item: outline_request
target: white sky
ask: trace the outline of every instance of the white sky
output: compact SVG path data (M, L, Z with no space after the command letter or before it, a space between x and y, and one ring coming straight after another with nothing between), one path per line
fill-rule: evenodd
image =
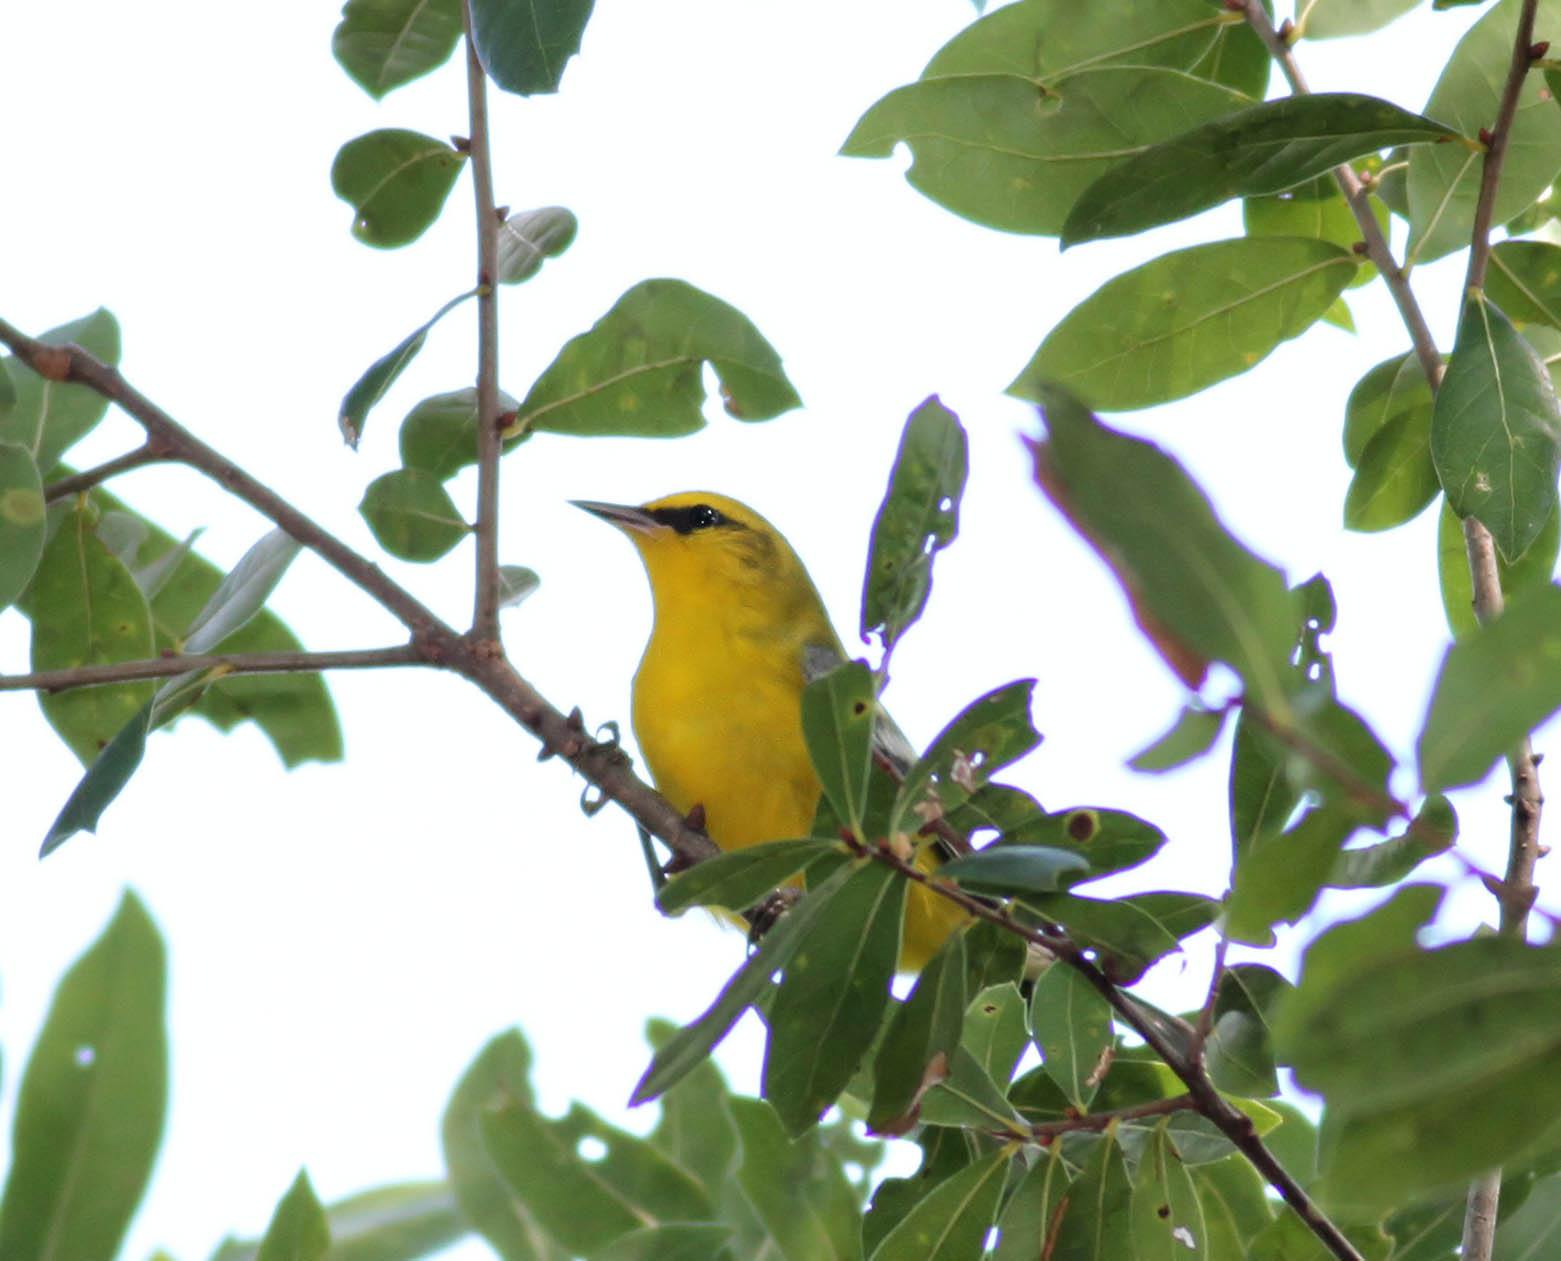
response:
M1035 430L1028 409L999 395L1054 321L1108 276L1177 244L1240 232L1234 208L1141 241L1072 250L970 226L910 191L892 163L834 157L860 112L919 68L974 13L963 0L601 2L559 97L522 101L493 93L498 199L514 208L567 204L582 224L573 250L502 300L503 386L518 398L558 349L640 278L677 275L743 309L781 353L806 409L761 426L737 425L712 406L710 429L675 443L537 438L505 460L501 559L539 570L542 589L504 622L512 658L556 705L627 722L627 688L648 628L649 603L637 561L623 539L565 504L572 496L632 502L703 486L747 499L783 528L809 564L847 640L854 634L866 537L905 414L934 390L968 425L972 467L959 542L939 559L930 614L898 650L890 706L918 743L988 687L1038 674L1035 720L1047 741L1010 776L1050 807L1104 803L1137 810L1170 833L1166 855L1129 885L1222 891L1228 847L1222 754L1170 779L1133 776L1121 764L1171 720L1181 689L1137 637L1109 578L1033 489L1017 435ZM634 1129L653 1119L621 1108L644 1065L646 1016L694 1017L741 958L742 939L697 917L664 922L652 908L631 822L613 810L586 821L575 807L581 784L458 678L404 670L332 676L349 761L286 773L254 729L224 738L197 721L154 739L145 766L102 824L40 865L35 848L81 772L25 694L0 694L0 786L9 820L0 854L0 1018L6 1138L15 1086L56 978L103 925L126 884L145 898L171 945L172 1107L163 1155L125 1255L205 1256L224 1232L257 1233L301 1164L326 1200L381 1182L441 1173L437 1122L454 1081L489 1035L518 1023L532 1042L545 1106L577 1098ZM335 6L294 0L254 13L195 1L129 7L100 1L59 6L9 5L0 24L10 56L0 95L13 127L0 268L0 315L36 332L106 304L122 321L127 376L182 421L362 550L376 550L355 508L366 483L395 464L398 419L419 397L470 383L472 313L452 316L349 453L334 426L340 395L361 370L472 280L470 186L463 178L440 225L410 248L385 254L357 245L327 176L338 145L377 126L464 133L464 81L456 64L376 105L331 60ZM1118 424L1166 443L1203 481L1231 529L1298 580L1324 568L1342 608L1333 646L1341 692L1406 760L1446 636L1435 584L1435 514L1382 537L1342 532L1341 406L1354 380L1407 343L1379 286L1351 296L1361 336L1319 328L1242 379ZM201 552L230 566L266 527L194 473L159 468L122 478L113 489L177 534L202 526ZM273 603L312 649L398 643L398 627L308 555L296 562ZM1302 48L1315 87L1371 90L1418 109L1445 54L1385 55L1380 38ZM470 545L431 568L382 563L451 621L469 617ZM1506 836L1498 784L1461 796L1468 854L1496 868ZM1473 15L1424 11L1386 36L1389 49L1447 49ZM1439 337L1449 346L1462 264L1453 260L1416 274ZM1207 983L1207 949L1158 969L1160 1002L1191 1003ZM741 1029L721 1054L737 1089L756 1090L758 1038ZM113 416L75 455L85 465L135 445L135 425ZM26 669L27 626L14 612L0 615L0 671ZM1458 924L1489 913L1489 899L1465 882Z

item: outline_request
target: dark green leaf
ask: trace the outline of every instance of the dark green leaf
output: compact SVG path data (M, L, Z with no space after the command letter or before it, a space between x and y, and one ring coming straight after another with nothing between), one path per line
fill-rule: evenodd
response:
M440 66L449 59L460 36L462 25L460 0L346 0L342 19L332 37L332 51L339 64L356 83L376 99Z
M370 483L358 508L379 543L390 554L404 560L425 563L439 559L461 542L471 530L436 476L417 468L403 468L382 475Z
M592 12L594 0L557 0L553 3L540 3L536 0L472 0L473 39L486 74L502 89L523 96L557 91L566 63L578 51L582 34Z
M510 1189L551 1237L572 1253L589 1253L640 1227L675 1221L701 1221L714 1215L714 1204L697 1183L648 1141L608 1125L578 1103L556 1122L540 1115L526 1099L513 1096L501 1104L491 1105L480 1114L479 1125L489 1156ZM581 1154L582 1144L602 1153L589 1159Z
M1091 181L1125 156L1249 103L1243 94L1169 68L1093 66L1055 84L1040 82L1028 69L967 69L936 76L937 58L921 80L892 91L864 115L840 149L848 157L888 157L899 142L908 144L915 160L906 174L911 185L939 204L972 221L1003 230L1050 235L1058 233L1075 198ZM1045 42L1077 20L1072 13L1044 36Z
M1121 1147L1111 1134L1088 1139L1088 1159L1068 1194L1058 1219L1053 1222L1052 1261L1103 1261L1107 1258L1134 1257L1130 1215L1132 1187Z
M815 1131L800 1138L788 1138L771 1107L761 1100L733 1096L728 1104L739 1133L742 1158L735 1180L748 1206L763 1225L767 1248L775 1248L785 1258L837 1258L854 1261L861 1256L861 1218L856 1194L838 1162Z
M1107 900L1059 893L1024 894L1023 901L1049 920L1066 925L1073 939L1098 951L1102 967L1112 979L1126 985L1137 979L1152 962L1177 949L1179 940L1211 924L1220 908L1217 902L1200 894L1162 890Z
M0 409L0 442L16 443L29 451L41 473L52 469L67 449L97 425L106 413L108 402L99 392L83 384L49 381L21 364L14 356L0 361L4 365L11 388L9 408ZM116 365L120 355L120 330L113 315L101 307L93 313L43 333L39 340L51 345L77 344L108 365Z
M1463 524L1444 499L1438 522L1438 568L1443 606L1449 627L1456 638L1462 638L1479 625L1473 609L1473 591ZM1496 559L1503 595L1509 602L1550 585L1561 548L1561 514L1553 512L1546 520L1538 537L1515 562L1508 564L1498 552Z
M136 896L126 892L110 925L62 978L26 1066L16 1099L10 1167L0 1205L0 1256L17 1259L54 1257L76 1261L112 1261L145 1187L160 1143L167 1089L167 1048L164 1021L165 947L155 925Z
M1423 861L1446 851L1456 839L1458 827L1456 814L1447 799L1438 793L1427 798L1412 825L1401 834L1378 843L1344 850L1339 856L1326 882L1329 886L1346 888L1381 887L1402 881Z
M719 1198L738 1155L737 1133L728 1108L729 1092L718 1068L706 1060L660 1097L660 1120L648 1138L668 1157L698 1180L713 1200ZM651 1046L659 1050L677 1034L677 1027L666 1020L652 1019L647 1030Z
M40 857L45 857L79 831L95 832L102 813L120 793L142 761L155 703L149 700L109 742L92 762L55 820L40 846Z
M1238 110L1153 146L1111 167L1078 196L1060 233L1063 246L1104 237L1130 235L1201 212L1230 198L1274 194L1326 173L1337 165L1391 146L1419 145L1458 137L1456 131L1380 99L1350 92L1287 96Z
M546 259L560 256L574 240L578 225L575 215L564 207L545 207L539 209L508 216L501 225L499 233L496 278L500 284L513 284L523 282L538 272Z
M1062 386L1103 411L1133 410L1185 397L1251 368L1284 341L1299 335L1324 315L1353 278L1359 264L1353 254L1325 241L1296 237L1248 237L1205 244L1171 252L1109 280L1061 319L1007 391L1015 396L1046 402L1048 385Z
M835 851L836 846L826 841L803 839L787 839L764 843L717 855L675 876L662 887L656 897L658 908L665 914L673 914L694 905L723 907L737 911L748 908L819 856Z
M1245 963L1232 966L1221 977L1213 1010L1214 1024L1206 1047L1207 1063L1216 1086L1227 1093L1248 1096L1269 1096L1278 1092L1271 1032L1272 1014L1277 1004L1294 988L1281 974L1263 965Z
M1044 1254L1055 1216L1069 1187L1069 1173L1062 1156L1061 1144L1054 1143L1039 1152L1005 1204L998 1222L1000 1239L992 1261L1033 1261Z
M1315 0L1307 9L1302 33L1306 38L1326 39L1366 34L1386 25L1415 6L1421 0Z
M1294 922L1310 908L1333 869L1343 846L1359 825L1356 819L1342 809L1320 807L1310 810L1291 830L1253 844L1239 860L1225 907L1225 933L1231 940L1261 946L1274 944L1273 925L1282 922Z
M1518 325L1537 323L1561 329L1561 246L1543 241L1506 240L1496 244L1490 252L1486 286L1486 294L1494 304Z
M1019 982L1026 963L1027 953L1024 941L1016 935L985 920L975 920L960 931L964 937L968 970L966 992L980 993L992 986Z
M325 1208L331 1242L329 1261L415 1261L472 1233L462 1216L449 1186L442 1181L394 1183L354 1194ZM212 1255L209 1261L257 1261L259 1240L240 1242L228 1238Z
M1428 426L1434 400L1417 355L1410 352L1377 364L1364 375L1353 389L1347 403L1343 439L1345 458L1351 468L1357 467L1371 440L1382 430L1407 416L1423 417Z
M891 834L914 831L925 817L937 817L954 809L980 789L996 771L1032 750L1042 739L1031 723L1030 708L1035 679L1024 679L996 688L974 701L944 727L928 749L905 774L894 804L890 827Z
M568 1261L569 1256L546 1235L525 1203L511 1192L490 1155L481 1131L481 1118L489 1108L513 1099L532 1107L529 1048L518 1030L510 1030L491 1039L457 1084L441 1122L441 1139L449 1180L464 1219L507 1261Z
M151 614L147 602L126 567L105 548L93 529L97 513L79 501L67 508L19 605L32 622L31 669L36 670L68 669L153 657ZM151 683L118 683L40 695L39 702L47 719L84 765L88 765L152 695Z
M862 662L850 662L805 685L801 703L802 733L819 780L838 816L852 828L859 839L866 839L862 831L872 760L872 737L878 706L873 675Z
M1202 1206L1192 1177L1169 1138L1167 1125L1164 1121L1153 1130L1147 1147L1139 1159L1131 1203L1131 1225L1135 1258L1139 1261L1217 1261L1208 1250Z
M338 425L348 445L356 450L368 413L382 398L409 363L420 352L433 325L456 306L468 299L474 293L465 293L449 301L432 317L366 370L344 397L338 418ZM467 462L475 462L475 416L468 446L472 457ZM409 464L414 462L407 459L403 436L403 461ZM435 396L441 399L457 398L461 391L454 395ZM513 410L513 400L504 399L512 406L508 409Z
M953 816L961 828L973 817L980 818L975 827L999 826L1003 845L1035 845L1072 851L1085 859L1094 873L1101 875L1133 867L1153 856L1165 842L1165 835L1152 824L1125 812L1081 806L1049 815L1025 795L1002 785L988 784ZM1000 803L1016 800L1031 808L1022 813ZM1006 795L997 799L989 795L1000 788ZM979 816L972 807L982 806Z
M724 1246L731 1242L733 1227L722 1223L706 1222L674 1222L639 1229L617 1237L610 1243L591 1252L589 1261L692 1261L696 1258L718 1258L734 1255Z
M1004 1089L966 1046L962 1045L954 1053L949 1075L925 1095L919 1119L924 1125L956 1127L962 1130L974 1129L989 1134L1006 1134L1020 1138L1028 1136L1029 1130L1023 1119L1006 1097Z
M306 1173L301 1170L289 1190L278 1203L266 1232L259 1245L256 1261L322 1261L330 1249L331 1237L325 1212L314 1192Z
M1388 791L1388 778L1396 763L1380 739L1356 712L1339 703L1328 691L1312 687L1300 696L1297 711L1299 732L1289 770L1298 787L1311 790L1328 806L1374 828L1382 829L1396 810Z
M1261 1177L1249 1161L1238 1153L1214 1162L1200 1165L1193 1171L1208 1234L1208 1254L1211 1258L1246 1257L1245 1244L1268 1225L1272 1218Z
M1469 245L1483 164L1480 154L1455 145L1419 146L1408 153L1407 194L1411 230L1409 262L1424 262ZM1474 25L1457 45L1423 111L1471 137L1493 122L1511 63L1513 35L1521 0L1500 0ZM1541 77L1530 74L1523 84L1505 158L1495 206L1495 223L1504 223L1529 206L1554 180L1561 167L1561 113L1542 93ZM1556 18L1548 0L1539 9L1542 27Z
M996 846L952 860L939 869L939 876L951 879L972 892L1005 896L1057 891L1082 878L1091 871L1088 862L1075 852L1044 847L1043 846Z
M1053 966L1036 979L1030 1002L1030 1028L1042 1053L1046 1073L1081 1112L1086 1112L1109 1061L1105 1058L1112 1045L1111 1009L1102 996L1073 967Z
M924 1092L948 1074L952 1054L960 1042L967 1002L965 934L955 933L922 970L908 998L895 1008L873 1064L874 1092L866 1124L875 1133L900 1134L914 1124L917 1107Z
M401 247L417 239L436 220L466 158L445 143L427 135L403 129L380 129L353 139L341 147L331 168L333 191L354 208L353 235L366 244L381 248Z
M18 444L0 441L0 610L16 600L31 581L43 553L47 530L42 478L30 452Z
M873 1261L960 1261L978 1255L996 1216L999 1199L1014 1151L1015 1145L1001 1147L935 1186L885 1237L873 1253Z
M1204 494L1176 461L1151 444L1108 429L1064 391L1048 387L1041 391L1048 433L1035 450L1037 479L1045 492L1110 565L1128 596L1140 626L1185 683L1200 687L1210 660L1225 661L1242 676L1248 698L1270 712L1284 713L1291 682L1290 656L1294 635L1292 602L1282 573L1252 553L1223 528Z
M1561 459L1561 415L1550 376L1531 347L1501 311L1476 292L1466 299L1452 358L1436 398L1430 436L1431 453L1449 504L1460 517L1475 516L1489 529L1500 552L1509 563L1517 559L1539 535L1548 517L1556 513L1558 463Z
M1196 703L1184 705L1171 729L1128 761L1132 769L1142 772L1159 772L1174 769L1200 757L1210 750L1222 731L1227 713L1225 709L1208 709Z
M1414 518L1433 501L1441 487L1430 449L1431 415L1428 409L1413 409L1400 414L1373 435L1362 453L1344 502L1343 519L1346 528L1367 533L1393 528Z
M1229 794L1234 861L1238 863L1252 847L1276 836L1290 820L1301 797L1300 788L1292 783L1286 771L1288 754L1244 708L1236 726L1229 783Z
M1561 588L1548 586L1509 604L1501 616L1453 643L1444 657L1417 749L1422 788L1428 792L1479 781L1495 762L1561 706Z
M984 988L970 1002L965 1013L961 1045L1000 1087L1007 1085L1029 1040L1026 1024L1026 1005L1014 980Z
M790 1136L811 1128L848 1082L878 1031L900 947L907 881L887 866L871 862L851 872L829 899L829 909L787 964L779 987L767 1011L768 1035L761 1090ZM820 896L822 890L809 894L804 903Z
M771 976L786 966L806 940L810 940L814 925L822 921L826 909L834 916L833 897L854 873L850 866L842 866L798 903L762 940L759 949L735 972L718 997L700 1017L657 1048L652 1061L630 1097L631 1106L652 1100L701 1064L745 1010L770 988Z
M1553 1175L1536 1183L1523 1203L1513 1215L1500 1223L1495 1240L1493 1261L1533 1261L1549 1253L1554 1254L1561 1245L1561 1177ZM1506 1189L1504 1185L1503 1203L1506 1199Z
M701 363L710 362L721 383L726 412L739 420L764 421L801 404L784 372L778 355L747 318L726 303L679 280L647 280L629 290L591 330L571 340L533 386L518 410L511 437L515 439L535 431L591 436L676 437L704 427Z
M923 611L930 591L933 556L953 541L958 529L958 512L967 472L967 439L958 419L933 395L917 407L905 425L886 493L873 524L861 614L861 637L879 633L886 654Z
M399 436L400 457L404 467L423 469L444 482L461 469L476 462L477 404L475 388L467 388L431 396L414 405L402 421ZM501 391L499 397L500 415L513 413L518 406L515 400Z

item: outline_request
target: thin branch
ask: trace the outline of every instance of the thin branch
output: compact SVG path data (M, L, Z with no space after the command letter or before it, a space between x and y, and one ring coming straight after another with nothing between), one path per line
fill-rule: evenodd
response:
M476 564L472 637L500 653L498 622L499 594L498 533L500 436L499 431L497 262L499 218L494 195L486 96L486 77L474 44L470 0L463 0L468 88L469 144L476 209L478 275L477 474Z
M1221 933L1216 944L1210 984L1195 1027L1195 1035L1189 1054L1189 1060L1202 1071L1204 1066L1206 1046L1213 1027L1213 1014L1217 1003L1221 983L1226 970L1226 958L1229 940Z
M383 648L314 652L265 652L233 654L170 655L165 657L13 675L0 674L0 691L33 690L50 693L109 684L172 677L194 670L221 668L231 675L316 672L339 669L361 669L430 664L419 646L410 644Z
M1031 1135L1038 1140L1046 1140L1071 1132L1097 1132L1108 1128L1113 1124L1127 1120L1138 1120L1196 1109L1196 1102L1190 1094L1183 1094L1139 1105L1060 1119L1056 1121L1034 1123L1030 1128ZM1006 1133L993 1137L1006 1138Z
M45 503L51 503L88 490L121 473L153 463L170 461L171 456L160 444L150 439L142 446L90 469L63 478L44 487Z
M1397 306L1419 362L1433 390L1439 385L1443 372L1443 363L1428 325L1410 286L1407 271L1399 266L1388 241L1370 206L1370 188L1348 163L1334 168L1333 174L1355 217L1361 232L1366 255L1381 274ZM1289 43L1276 30L1260 0L1240 0L1244 17L1267 47L1296 95L1308 94L1309 90Z
M1472 230L1470 255L1466 279L1466 291L1483 290L1490 245L1489 240L1502 169L1522 88L1534 57L1531 51L1538 0L1523 0L1518 19L1509 69L1494 124L1481 138L1486 142L1480 187Z
M1262 1141L1251 1119L1225 1099L1187 1052L1195 1031L1173 1016L1173 1025L1157 1014L1155 1018L1129 994L1118 987L1078 944L1064 933L1019 923L1004 908L993 906L898 857L886 846L862 846L846 841L857 853L868 856L962 907L968 914L988 921L1050 952L1077 972L1105 999L1119 1019L1138 1034L1186 1086L1193 1108L1213 1123L1251 1162L1317 1238L1340 1261L1362 1261L1361 1255L1330 1219L1315 1204Z

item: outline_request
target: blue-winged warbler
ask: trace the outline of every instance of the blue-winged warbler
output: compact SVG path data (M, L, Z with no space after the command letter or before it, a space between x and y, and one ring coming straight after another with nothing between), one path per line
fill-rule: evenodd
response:
M682 813L702 805L707 833L723 850L808 835L821 789L803 740L799 705L806 682L846 658L806 568L782 535L757 512L727 497L706 492L683 492L636 507L585 501L576 504L620 528L635 545L651 582L654 626L633 684L632 720L636 738L658 790ZM906 971L920 968L964 917L954 904L915 884L908 896L900 965Z

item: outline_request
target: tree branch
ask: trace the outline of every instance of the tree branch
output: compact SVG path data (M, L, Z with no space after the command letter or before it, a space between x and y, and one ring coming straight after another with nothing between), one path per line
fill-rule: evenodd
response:
M51 503L88 490L116 475L147 464L170 461L171 455L158 443L150 439L142 446L90 469L63 478L43 488L45 503Z
M1145 1119L1195 1109L1196 1105L1191 1095L1185 1093L1179 1095L1134 1106L1033 1124L1030 1130L1033 1137L1043 1141L1071 1132L1103 1130L1120 1121ZM1007 1133L993 1137L1008 1138Z
M430 664L416 643L382 648L315 652L265 652L234 654L181 655L13 675L0 674L0 691L33 690L53 693L72 689L177 676L189 671L221 667L230 675L315 672L337 669L360 669Z
M475 526L476 558L472 636L496 653L501 652L498 627L499 590L498 531L500 438L499 433L497 255L500 220L494 197L486 96L486 78L473 41L470 0L462 0L466 50L470 153L476 209L478 324L477 421L477 517Z

